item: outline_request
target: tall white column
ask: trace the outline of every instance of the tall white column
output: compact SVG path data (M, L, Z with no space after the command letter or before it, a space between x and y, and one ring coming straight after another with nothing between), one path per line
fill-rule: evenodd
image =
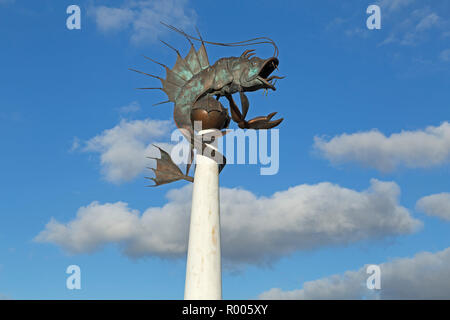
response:
M222 300L221 260L219 201L219 175L217 162L205 156L196 154L196 165L193 190L187 261L184 300Z

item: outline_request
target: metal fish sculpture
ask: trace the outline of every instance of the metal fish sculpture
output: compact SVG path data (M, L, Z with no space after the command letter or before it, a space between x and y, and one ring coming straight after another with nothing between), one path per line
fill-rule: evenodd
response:
M272 120L276 112L249 120L245 120L249 107L249 101L244 93L262 89L266 91L275 89L275 81L284 77L270 76L278 67L278 49L273 40L266 37L262 37L234 43L220 43L204 41L198 32L199 38L194 37L172 26L161 23L169 28L185 36L191 45L189 53L184 59L178 50L165 42L160 41L176 52L177 58L175 65L171 69L165 65L150 58L144 57L166 69L166 79L134 69L130 70L161 80L162 87L138 88L139 89L159 89L166 93L168 100L157 104L174 102L174 120L178 128L191 144L190 155L190 161L187 165L184 175L168 154L160 148L161 158L157 160L157 167L152 169L155 174L155 178L145 177L154 181L156 186L183 179L193 183L193 178L188 175L193 158L193 150L197 144L201 146L202 155L209 146L203 142L195 144L194 119L200 119L203 125L203 129L214 128L221 130L228 127L230 120L227 109L219 102L220 97L225 97L229 102L232 120L242 129L270 129L280 124L284 118ZM205 43L224 46L242 46L269 43L274 46L274 56L264 59L254 56L253 50L246 50L238 57L228 57L217 60L214 64L210 65L206 50ZM242 111L241 112L231 96L235 93L239 93ZM196 50L191 39L201 42L200 48ZM219 166L219 172L224 168L226 160L222 154L223 161Z

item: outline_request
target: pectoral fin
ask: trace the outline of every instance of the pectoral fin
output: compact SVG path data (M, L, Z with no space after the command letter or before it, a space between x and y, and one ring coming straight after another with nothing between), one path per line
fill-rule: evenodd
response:
M193 182L193 177L189 176L183 174L179 167L173 162L169 154L165 151L157 146L156 147L160 150L161 158L154 158L148 157L156 160L156 168L149 168L155 172L155 177L144 177L147 179L153 180L155 183L155 185L149 185L149 187L153 187L165 184L184 179L188 181Z

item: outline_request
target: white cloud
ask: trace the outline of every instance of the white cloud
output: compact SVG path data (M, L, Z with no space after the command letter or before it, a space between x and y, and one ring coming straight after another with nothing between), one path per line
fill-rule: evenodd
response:
M110 242L119 242L128 239L130 234L135 232L139 222L139 215L138 211L129 209L127 204L122 202L101 204L94 202L89 205L78 210L76 219L66 225L61 224L52 218L46 227L46 230L39 235L38 239L44 239L49 242L53 242L62 244L71 252L77 253L82 252L92 252L99 248L102 244Z
M415 1L413 0L379 0L377 3L380 7L382 9L382 13L390 14L406 7L410 5Z
M107 181L118 183L125 181L130 181L143 171L151 162L145 157L159 157L159 151L151 145L157 143L157 139L167 139L172 128L172 122L164 120L138 120L130 121L123 119L119 124L111 129L105 130L100 134L87 141L82 151L87 152L95 152L100 154L101 169L103 174Z
M416 204L416 209L426 213L431 216L435 216L441 218L445 220L450 221L450 193L442 193L426 196L418 200Z
M442 17L438 14L447 8L441 3L433 3L433 5L425 5L419 1L409 0L379 0L374 3L380 7L381 11L381 33L372 32L366 28L355 28L356 18L361 19L360 14L348 15L345 19L339 18L334 19L326 28L328 31L339 26L346 29L343 33L350 37L359 37L366 38L376 34L386 37L377 45L380 46L394 44L405 46L415 46L432 39L434 34L438 33L445 35L450 25L450 20Z
M416 30L421 31L427 30L435 26L439 25L441 18L435 13L433 12L421 18L416 27Z
M122 30L131 30L131 40L134 44L145 42L152 42L156 40L161 33L168 31L160 23L160 21L170 24L174 24L180 28L185 28L195 25L196 19L196 15L195 11L187 7L187 0L143 0L141 1L127 1L120 7L113 7L103 6L93 7L90 11L95 20L100 31L105 32L112 32Z
M118 109L119 113L125 114L137 112L141 110L141 108L139 102L135 101L134 101L129 104L125 106L123 106Z
M70 147L69 152L73 152L79 149L81 144L80 143L80 139L78 137L74 137L72 142L71 149Z
M372 167L384 172L392 171L398 166L402 165L411 168L421 168L437 166L449 163L450 159L450 123L444 122L439 127L429 126L425 130L409 131L403 131L399 133L395 133L387 137L377 130L348 134L345 133L334 137L330 140L316 136L314 139L314 148L325 158L334 163L356 162L365 167Z
M398 204L399 188L395 183L372 180L370 189L360 192L326 182L313 185L300 185L275 193L269 197L259 197L248 190L221 188L221 234L223 255L227 264L235 266L273 261L282 256L296 251L313 249L321 246L342 245L368 239L379 239L413 232L421 226L421 222L411 217L407 209ZM120 245L127 256L135 258L147 256L174 257L184 257L187 246L191 193L192 187L188 185L180 189L171 190L167 195L168 203L161 207L151 207L140 215L122 202L102 204L95 202L86 207L80 208L75 218L67 223L61 223L52 219L41 233L36 237L37 241L53 243L72 253L92 252L109 243L116 243Z
M355 271L350 271L314 281L305 282L302 289L289 291L284 291L278 288L274 288L259 295L261 299L385 299L450 299L450 293L450 247L442 251L436 253L424 252L416 254L413 258L403 258L380 264L381 274L381 290L369 290L366 286L366 281L369 276L366 272L367 266Z
M438 15L438 12L442 11L440 4L433 5L432 7L428 6L421 6L421 2L415 2L418 4L412 7L414 1L404 0L383 0L378 2L381 8L382 18L382 28L388 29L388 36L379 45L393 44L394 43L407 46L414 46L427 40L430 36L432 31L441 32L445 32L446 26L450 22Z
M98 27L101 31L106 32L114 31L126 28L132 23L134 17L134 13L131 9L127 8L112 8L104 6L100 6L95 8L95 16L96 22Z

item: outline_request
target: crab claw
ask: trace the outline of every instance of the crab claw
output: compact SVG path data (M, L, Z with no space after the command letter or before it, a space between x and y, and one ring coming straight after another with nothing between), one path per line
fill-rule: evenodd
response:
M262 116L251 119L252 120L242 122L238 124L241 129L270 129L275 127L279 125L283 120L283 118L271 121L272 117L278 112L273 112L266 116Z
M266 116L262 116L254 118L248 121L245 120L245 117L248 111L249 107L249 102L247 98L243 92L240 92L240 96L242 107L242 114L234 101L231 95L226 95L226 98L229 100L231 113L233 121L235 121L241 129L270 129L275 127L279 125L283 120L283 118L276 120L270 121L277 112L273 112Z

